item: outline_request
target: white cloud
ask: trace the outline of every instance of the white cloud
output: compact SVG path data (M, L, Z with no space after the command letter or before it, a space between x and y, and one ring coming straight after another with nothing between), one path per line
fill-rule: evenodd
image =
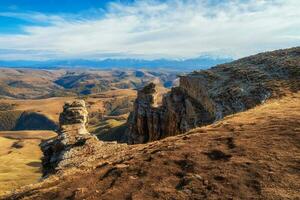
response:
M33 12L27 13L23 13L5 12L0 12L0 16L3 17L8 17L22 19L26 21L35 22L37 22L49 24L54 24L65 21L63 17L54 15L46 15L42 13Z
M10 35L0 35L0 48L11 50L0 54L0 59L49 59L72 58L104 58L108 56L150 58L184 58L195 57L205 53L220 56L231 56L236 58L263 51L300 45L300 0L273 0L223 1L217 5L210 5L205 0L171 0L164 2L150 1L138 1L132 4L111 3L105 14L93 19L67 16L48 16L40 13L30 14L2 13L16 17L20 17L41 22L50 22L48 26L27 26L23 28L26 34Z

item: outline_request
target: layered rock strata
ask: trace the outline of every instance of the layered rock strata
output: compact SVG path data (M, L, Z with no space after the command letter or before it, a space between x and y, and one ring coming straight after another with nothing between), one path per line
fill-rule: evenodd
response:
M246 110L254 107L259 104L264 103L267 99L280 96L290 92L298 91L300 87L300 47L285 50L281 50L259 54L238 60L228 64L219 65L208 70L196 71L184 76L180 76L180 86L174 88L163 97L162 106L157 106L157 88L153 83L138 92L138 96L135 102L133 111L128 120L128 129L127 133L130 144L141 143L160 139L165 137L179 134L196 127L212 123L223 118L228 115Z
M60 115L59 119L60 125L60 129L56 138L44 142L40 145L44 154L43 165L44 175L55 172L57 170L71 164L70 160L81 154L85 153L82 147L83 146L88 143L99 142L96 137L91 135L86 129L86 125L88 121L88 113L85 104L84 100L76 100L78 101L64 103L63 111Z

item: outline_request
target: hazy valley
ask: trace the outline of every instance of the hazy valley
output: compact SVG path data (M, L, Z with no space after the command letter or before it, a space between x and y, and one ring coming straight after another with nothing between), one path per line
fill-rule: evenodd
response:
M47 70L31 69L17 68L19 69L4 68L0 68L0 96L6 98L29 99L69 96L88 95L112 90L123 89L137 89L146 85L147 83L152 82L163 86L169 88L178 84L177 77L178 71L162 70L157 71L157 70L152 71L146 70L105 70L83 69L77 69L73 70L69 69Z

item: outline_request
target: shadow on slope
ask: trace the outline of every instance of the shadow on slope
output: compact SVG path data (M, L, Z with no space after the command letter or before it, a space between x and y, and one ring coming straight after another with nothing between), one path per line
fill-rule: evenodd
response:
M55 130L58 128L57 124L48 118L44 115L38 113L32 112L23 112L23 113L18 120L18 121L14 130Z
M46 117L45 115L34 112L29 112L19 111L15 110L17 111L0 111L0 131L9 131L14 130L12 131L29 130L57 130L58 126L55 122Z

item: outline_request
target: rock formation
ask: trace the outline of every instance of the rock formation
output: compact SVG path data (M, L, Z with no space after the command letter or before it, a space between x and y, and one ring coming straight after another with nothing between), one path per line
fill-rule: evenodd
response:
M86 108L85 102L82 100L77 100L79 101L70 102L66 102L64 106L63 107L63 112L60 114L59 119L60 129L63 130L65 126L74 125L76 124L80 126L81 127L80 132L81 135L88 134L89 134L87 131L85 126L87 125L88 121L88 112Z
M130 200L151 199L164 200L168 199L179 200L206 199L262 199L266 200L283 199L299 199L299 160L300 150L299 145L300 137L300 91L279 99L275 99L253 109L239 113L224 119L215 124L204 127L194 129L184 134L145 144L133 145L126 145L119 149L110 149L120 144L101 145L101 151L83 152L75 157L79 161L79 165L67 167L39 183L24 187L4 196L0 196L4 200L42 200L49 199L98 200ZM87 148L94 149L100 142L86 144L77 149Z
M69 160L74 157L78 155L84 153L78 151L78 147L79 148L89 142L98 142L97 137L93 136L87 131L85 126L88 121L88 113L85 104L84 100L76 100L78 101L64 103L63 111L60 115L59 119L60 125L60 129L57 137L51 140L45 142L40 145L44 154L43 165L44 175L51 173L58 169L70 164Z
M92 162L100 162L102 159L107 158L115 154L120 154L121 150L125 149L128 145L124 144L117 144L114 142L107 142L99 141L96 136L89 133L86 128L88 120L88 114L84 100L77 100L73 102L66 102L63 108L63 112L61 113L59 118L60 128L58 132L58 136L42 143L41 146L44 156L42 160L43 168L43 173L46 178L50 174L51 174L66 170L68 168L73 168L77 169L81 167L88 167L93 166Z
M180 76L180 83L179 87L172 88L171 92L167 93L163 98L161 106L156 106L157 92L154 84L150 84L140 91L134 105L134 110L130 115L128 122L128 133L129 143L143 143L155 140L185 132L190 129L200 126L212 123L230 114L246 110L264 102L268 99L282 95L284 92L281 90L294 91L299 90L300 56L300 48L294 48L286 50L280 50L256 55L241 59L228 64L223 64L207 70L196 71L190 74L184 76Z
M209 124L214 120L213 115L206 110L202 105L197 103L194 99L187 95L180 87L172 88L171 92L167 93L163 98L162 105L158 107L156 100L157 96L156 85L152 83L138 92L138 96L134 105L134 110L130 115L128 121L128 136L130 144L143 143L160 139L168 136L177 135L201 124Z

